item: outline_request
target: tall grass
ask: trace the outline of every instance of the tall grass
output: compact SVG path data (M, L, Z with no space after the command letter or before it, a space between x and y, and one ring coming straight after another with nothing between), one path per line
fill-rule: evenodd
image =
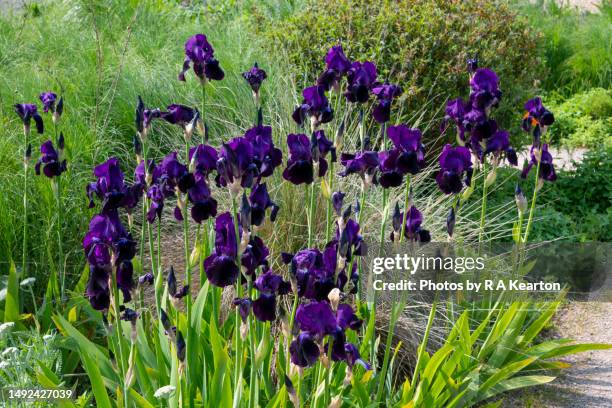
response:
M542 58L549 72L542 85L545 90L569 95L596 87L609 88L612 82L612 0L602 0L596 12L589 12L568 6L565 2L550 0L527 1L515 0L515 5L529 20L532 26L543 33L543 50L532 58Z

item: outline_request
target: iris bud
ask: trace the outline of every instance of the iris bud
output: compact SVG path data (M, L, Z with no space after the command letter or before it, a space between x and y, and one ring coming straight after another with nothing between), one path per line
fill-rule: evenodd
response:
M485 181L485 185L487 188L491 186L495 183L496 177L496 170L492 170L487 176Z
M332 310L337 311L339 303L341 299L341 293L339 289L338 288L334 288L329 292L328 297Z
M527 209L527 201L524 194L521 189L519 185L517 183L515 190L515 200L517 208L520 213L525 213Z

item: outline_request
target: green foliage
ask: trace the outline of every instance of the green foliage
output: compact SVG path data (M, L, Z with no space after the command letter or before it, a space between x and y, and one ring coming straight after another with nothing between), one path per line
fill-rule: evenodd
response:
M34 330L26 331L18 331L14 329L0 333L0 367L0 388L36 388L47 385L44 381L50 377L56 378L61 373L63 361L58 346L59 339L55 333L50 333L43 335ZM66 387L65 383L59 381L53 386ZM56 406L52 403L47 404L41 403L35 406Z
M570 344L565 340L555 340L539 343L536 338L552 318L559 304L555 302L539 305L516 301L507 305L497 302L486 315L479 317L477 312L464 311L456 321L443 346L431 355L425 353L422 365L418 363L411 383L406 379L398 406L407 407L468 407L480 403L501 393L520 388L544 384L555 378L542 374L545 368L562 368L564 363L547 361L554 357L596 349L609 349L612 345L594 344ZM424 348L427 343L426 337L420 348Z
M466 70L466 58L478 54L481 66L493 68L502 79L505 98L496 116L504 127L517 126L517 108L532 95L534 80L539 75L538 37L535 31L529 28L524 20L501 3L484 1L454 2L439 0L365 2L356 0L343 0L337 1L311 0L303 10L281 22L269 25L257 25L269 41L271 53L285 52L300 85L312 84L324 67L324 56L330 46L341 42L349 59L376 61L380 78L397 82L404 88L405 114L409 114L430 103L434 106L426 113L427 119L434 117L447 99L466 95L468 78Z
M587 92L576 94L557 104L553 98L545 98L545 104L552 99L547 105L555 115L555 124L550 129L550 137L560 144L570 147L608 148L612 146L612 89L593 88Z
M608 242L612 240L612 234L610 226L612 222L612 181L609 176L612 171L612 147L607 149L593 150L586 153L581 163L573 170L557 170L558 177L556 182L545 184L539 195L536 217L538 221L533 224L533 229L530 235L534 241L544 241L562 238L579 242L588 241L597 241ZM532 171L526 181L518 180L517 169L499 168L498 172L498 184L489 195L488 202L498 208L506 204L511 204L510 210L500 216L499 223L511 223L516 217L513 203L514 183L509 181L519 182L527 197L531 198L531 189L534 183L534 172ZM483 194L478 184L472 197ZM509 233L496 238L510 241ZM477 214L472 213L470 218L475 219ZM545 201L547 205L539 205ZM504 183L499 180L509 180Z
M537 52L542 57L548 71L548 75L542 83L544 89L570 95L576 92L585 91L593 87L609 88L612 80L612 0L603 0L599 7L599 12L586 12L564 5L565 3L552 0L524 1L520 0L515 2L518 9L529 19L531 26L536 28L543 33L543 40Z

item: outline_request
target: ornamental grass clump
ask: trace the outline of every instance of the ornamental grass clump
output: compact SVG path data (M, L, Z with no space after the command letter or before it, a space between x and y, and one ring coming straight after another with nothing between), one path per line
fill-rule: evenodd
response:
M518 367L515 360L542 327L526 329L530 339L501 343L498 330L479 348L484 326L502 324L489 314L483 326L470 326L469 311L462 312L441 349L430 357L427 346L438 303L434 300L411 379L396 387L398 346L393 350L394 334L408 300L399 298L391 307L386 336L381 337L376 323L385 320L376 294L368 298L364 256L377 247L367 243L401 245L418 248L441 234L419 200L418 182L436 185L452 204L445 228L451 240L461 203L467 201L477 169L486 187L503 158L516 163L507 132L499 130L490 113L501 101L500 81L492 70L477 67L476 59L469 62L470 101L454 100L447 105L445 124L455 123L458 146L446 145L438 157L439 171L434 180L416 177L436 161L436 152L427 149L421 129L398 121L396 105L403 88L379 77L375 63L349 60L338 43L325 55L326 68L313 85L305 88L294 112L281 112L296 123L286 132L264 123L261 92L269 75L256 64L241 75L251 90L257 114L253 126L235 133L208 135L205 87L226 77L207 37L200 33L187 40L180 80L191 86L185 74L192 68L203 91L200 107L173 103L164 109L147 107L139 96L135 110L134 163L123 163L115 156L93 167L93 181L85 187L92 216L82 244L88 267L75 292L84 293L89 304L82 302L99 336L91 340L75 327L71 312L52 317L62 334L73 338L98 406L141 406L326 407L353 405L420 406L429 394L432 407L473 405L493 395L490 383L497 377L486 372L487 381L478 381L481 360L490 357L509 378L537 359ZM281 239L282 253L267 231L286 228L278 220L291 204L277 199L279 187L296 194L306 190L307 234L296 249ZM532 163L541 179L550 180L554 172L547 146L538 142L552 122L530 102L524 128L539 129L532 150ZM44 141L35 170L57 183L67 169L63 138L61 131L56 142ZM182 226L182 262L162 257L163 232ZM154 151L151 138L165 121L183 148L175 151ZM44 93L40 98L57 128L63 105L53 93ZM491 357L488 346L520 350L510 358ZM382 218L378 231L367 218L373 206L381 207ZM25 128L37 110L19 107ZM501 299L490 309L519 312L518 305L505 306ZM526 211L526 199L517 186L519 215ZM324 228L316 219L318 205L327 208ZM526 242L534 211L535 191L528 223L522 242ZM515 334L524 329L525 316L517 318ZM486 188L483 194L481 231L486 207ZM135 166L131 182L122 170ZM171 249L178 253L180 244L172 243ZM453 373L452 383L443 374ZM144 298L152 290L151 302Z

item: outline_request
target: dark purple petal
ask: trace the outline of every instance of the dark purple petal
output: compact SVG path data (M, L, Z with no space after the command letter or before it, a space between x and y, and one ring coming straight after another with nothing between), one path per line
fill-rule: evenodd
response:
M319 346L315 342L310 334L306 333L302 333L291 343L290 348L291 362L300 367L308 367L314 365L318 359L320 354Z
M238 278L239 270L234 258L226 255L221 255L213 254L204 260L205 273L211 284L220 287L225 287L234 284Z

